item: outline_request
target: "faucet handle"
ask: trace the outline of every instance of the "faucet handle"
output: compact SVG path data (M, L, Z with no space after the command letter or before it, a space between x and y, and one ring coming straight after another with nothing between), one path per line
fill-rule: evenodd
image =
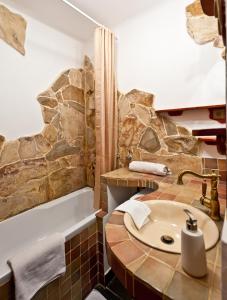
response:
M197 220L194 216L188 209L184 209L184 212L188 215L189 219L187 220L186 221L186 226L188 230L193 231L197 231Z

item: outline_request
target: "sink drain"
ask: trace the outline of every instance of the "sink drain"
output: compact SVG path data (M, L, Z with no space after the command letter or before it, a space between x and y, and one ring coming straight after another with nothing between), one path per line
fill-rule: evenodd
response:
M173 244L174 243L174 239L170 236L168 235L164 235L162 236L161 237L161 241L166 244Z

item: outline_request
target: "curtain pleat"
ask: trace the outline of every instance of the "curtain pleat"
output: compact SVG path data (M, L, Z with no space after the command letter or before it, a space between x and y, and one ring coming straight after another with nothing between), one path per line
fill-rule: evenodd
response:
M100 201L101 189L100 176L105 173L115 169L117 162L117 149L118 131L117 96L116 73L115 35L108 29L100 27L96 29L95 34L95 96L96 122L95 126L96 134L96 159L95 182L95 207L100 209Z

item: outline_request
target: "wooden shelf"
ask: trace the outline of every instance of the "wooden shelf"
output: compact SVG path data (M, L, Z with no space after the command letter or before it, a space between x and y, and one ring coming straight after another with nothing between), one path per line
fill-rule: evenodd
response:
M216 136L214 137L199 137L198 140L205 143L205 144L210 145L216 145L217 143L217 141Z
M216 136L216 141L217 149L218 153L222 155L226 155L226 128L210 128L208 129L193 129L192 131L192 135L195 136L200 136L198 137L204 136L203 141L206 142L206 141L211 144L214 145L214 143L212 140L211 142L211 137L208 141L207 136ZM214 139L214 138L212 139L213 141Z
M220 104L218 105L200 106L190 107L166 109L156 110L157 113L167 113L171 116L178 116L182 115L184 111L190 111L194 110L203 109L209 110L209 118L213 120L215 120L221 123L225 123L226 121L226 105L224 104Z
M200 129L193 129L192 131L192 135L197 136L226 136L226 128L222 127L224 128L216 128Z

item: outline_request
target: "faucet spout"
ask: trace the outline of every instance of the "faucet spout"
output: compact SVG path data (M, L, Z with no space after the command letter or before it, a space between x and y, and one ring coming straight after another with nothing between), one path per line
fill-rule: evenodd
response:
M211 181L211 197L209 198L203 195L200 199L201 204L209 208L210 210L210 215L212 219L217 221L220 220L220 207L218 199L218 190L217 192L218 179L220 176L216 174L214 169L210 174L201 174L194 172L190 170L185 170L178 175L177 184L179 185L183 185L183 176L187 174L190 174L196 177L206 179L210 179Z
M205 175L200 174L192 171L190 170L186 170L182 172L178 175L177 184L179 185L183 185L183 176L187 174L190 174L196 176L194 177L203 178L210 178L210 175L209 174Z

